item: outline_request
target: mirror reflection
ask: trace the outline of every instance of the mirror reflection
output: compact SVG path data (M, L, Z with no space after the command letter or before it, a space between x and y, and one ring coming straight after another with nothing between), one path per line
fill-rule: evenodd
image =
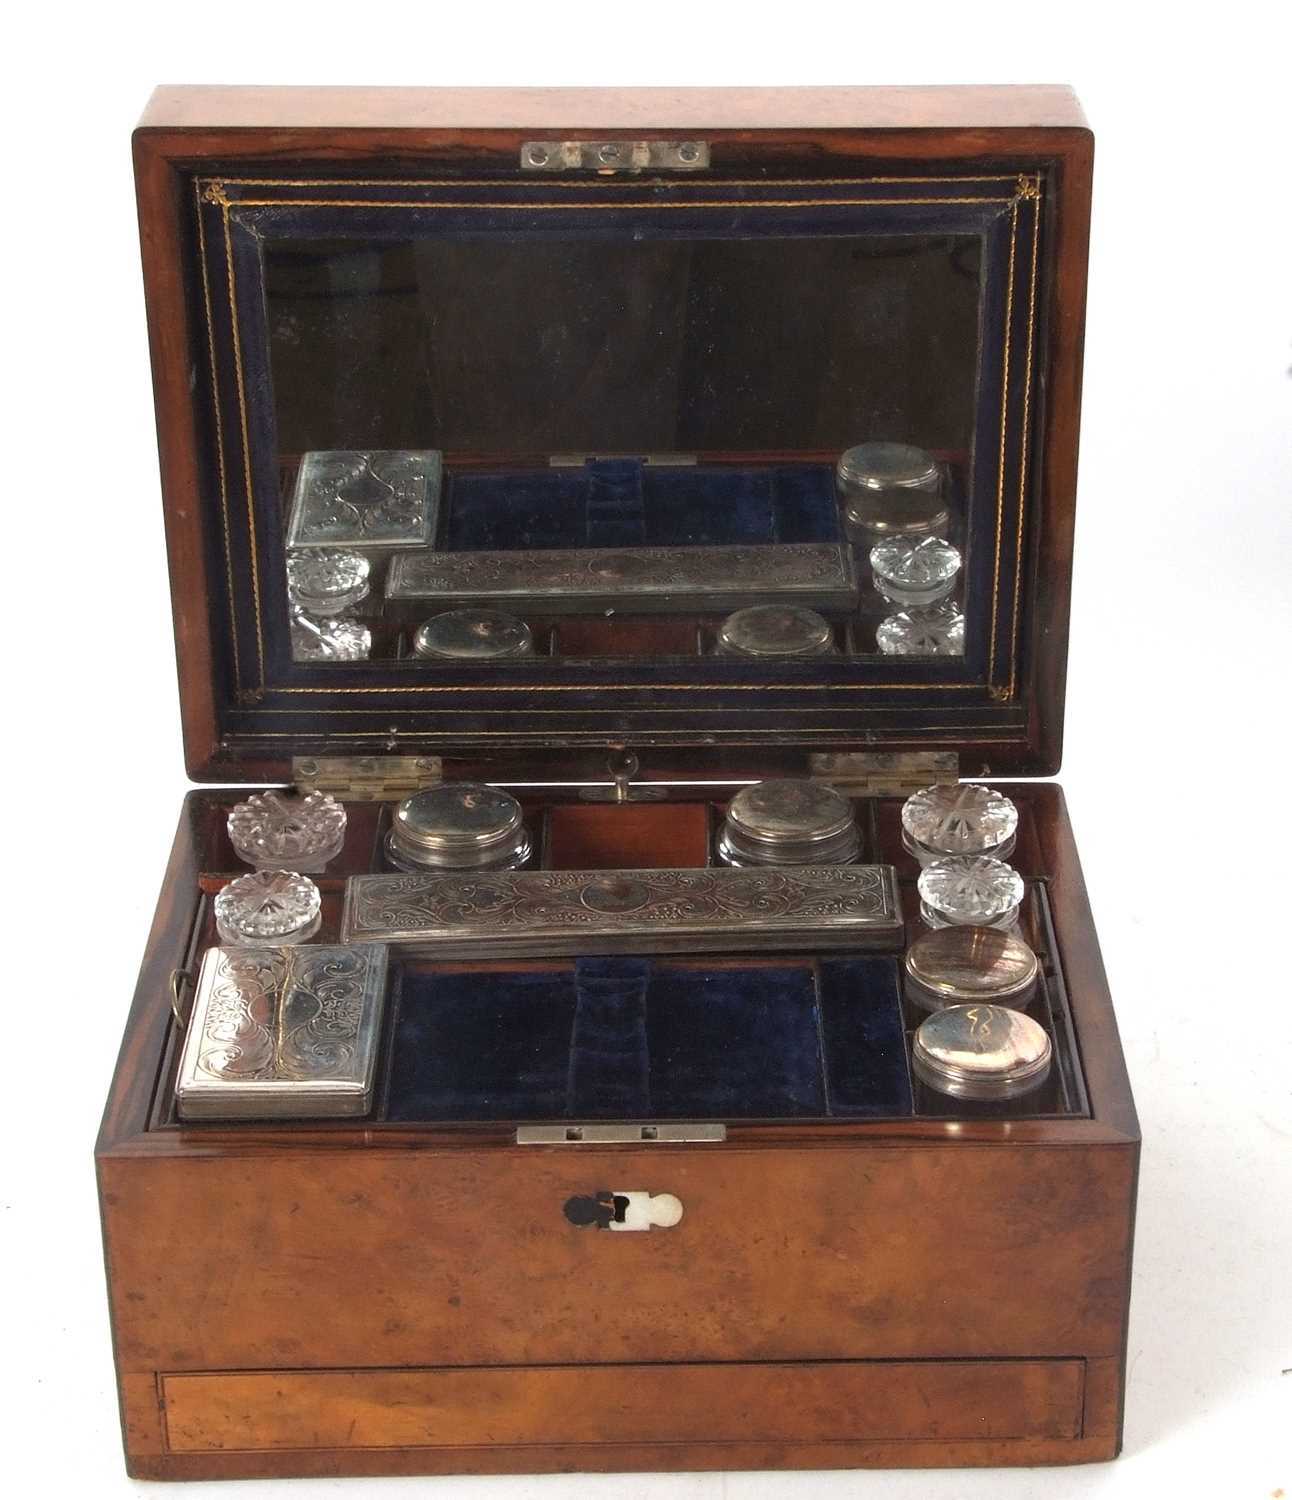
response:
M265 245L266 299L285 522L293 653L301 661L400 659L415 667L555 657L963 655L963 567L978 354L981 241L975 236L850 235L632 240L533 233L381 241L281 239Z

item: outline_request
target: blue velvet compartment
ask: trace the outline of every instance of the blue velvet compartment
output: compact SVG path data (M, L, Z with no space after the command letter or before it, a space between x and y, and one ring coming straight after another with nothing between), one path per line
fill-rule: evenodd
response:
M550 972L440 973L410 967L401 978L386 1107L387 1118L400 1121L682 1118L886 1117L913 1112L895 957L855 956L763 967L672 966L630 957L581 959L569 967Z
M819 464L796 464L759 468L644 466L639 460L597 460L581 467L514 471L462 471L446 475L439 544L449 550L484 550L830 542L840 538L832 468Z

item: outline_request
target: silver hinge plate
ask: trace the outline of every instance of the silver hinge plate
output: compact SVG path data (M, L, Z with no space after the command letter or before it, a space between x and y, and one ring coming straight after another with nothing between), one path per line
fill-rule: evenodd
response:
M853 796L883 796L906 795L933 784L955 784L959 779L959 761L956 752L865 752L819 753L808 756L812 779L822 780Z
M658 171L691 172L707 169L711 162L708 142L692 139L675 140L527 141L520 148L521 171L544 173L571 171L592 171L601 173Z
M516 1144L521 1145L580 1145L680 1143L685 1142L721 1142L726 1140L727 1128L721 1123L689 1122L677 1123L535 1125L519 1126L516 1131Z
M422 788L436 784L443 779L442 760L437 756L373 756L369 757L297 757L292 762L293 781L300 791L324 791L343 800L358 801L380 801L399 800Z

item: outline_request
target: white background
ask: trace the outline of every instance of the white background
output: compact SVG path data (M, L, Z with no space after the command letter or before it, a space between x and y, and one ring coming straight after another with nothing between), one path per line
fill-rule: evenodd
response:
M91 1158L93 1137L184 786L129 157L129 133L153 83L653 84L1072 82L1097 132L1096 189L1064 786L1076 825L1144 1129L1125 1454L1116 1465L1053 1471L297 1482L293 1495L427 1492L442 1497L907 1497L1140 1496L1275 1497L1292 1488L1292 1157L1288 724L1292 483L1292 235L1287 13L1283 6L902 4L586 5L172 4L20 7L5 22L0 383L5 740L3 835L7 842L3 1192L3 1373L9 1494L113 1496L132 1488L121 1466ZM1002 1291L1047 1269L1024 1263L999 1268Z

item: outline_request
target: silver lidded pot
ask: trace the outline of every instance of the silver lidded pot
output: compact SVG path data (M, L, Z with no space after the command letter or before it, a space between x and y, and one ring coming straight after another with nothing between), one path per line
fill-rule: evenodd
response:
M1053 1045L1041 1024L1016 1010L989 1004L969 1004L950 1006L927 1017L917 1029L912 1046L912 1071L918 1080L939 1093L966 1100L995 1101L1013 1098L1039 1087L1050 1073Z
M1024 1010L1035 997L1040 969L1039 959L1030 946L1016 933L972 925L947 927L922 933L908 948L904 960L905 994L922 1011L932 1012L960 1004L989 1004Z
M737 866L851 864L860 854L860 836L851 802L833 788L816 780L770 779L744 788L731 799L717 844L717 856L724 865Z
M528 625L521 619L503 611L485 607L450 610L432 617L419 627L413 638L413 651L419 658L444 660L481 661L533 655L533 637Z
M889 442L866 442L844 451L836 467L836 484L842 502L845 529L851 540L869 547L884 538L896 536L935 536L947 528L950 517L943 496L943 468L929 452L911 445Z
M828 621L816 611L796 605L768 604L739 609L724 620L717 633L716 652L721 655L760 658L813 657L831 654L835 649L834 632Z
M413 873L431 870L499 870L520 868L533 853L520 803L504 790L481 783L443 783L415 793L399 804L385 842L386 855L395 867Z
M1001 860L1007 859L1015 846L1019 814L1013 801L993 788L972 782L925 787L907 798L901 812L903 847L924 866L952 855L988 855Z

